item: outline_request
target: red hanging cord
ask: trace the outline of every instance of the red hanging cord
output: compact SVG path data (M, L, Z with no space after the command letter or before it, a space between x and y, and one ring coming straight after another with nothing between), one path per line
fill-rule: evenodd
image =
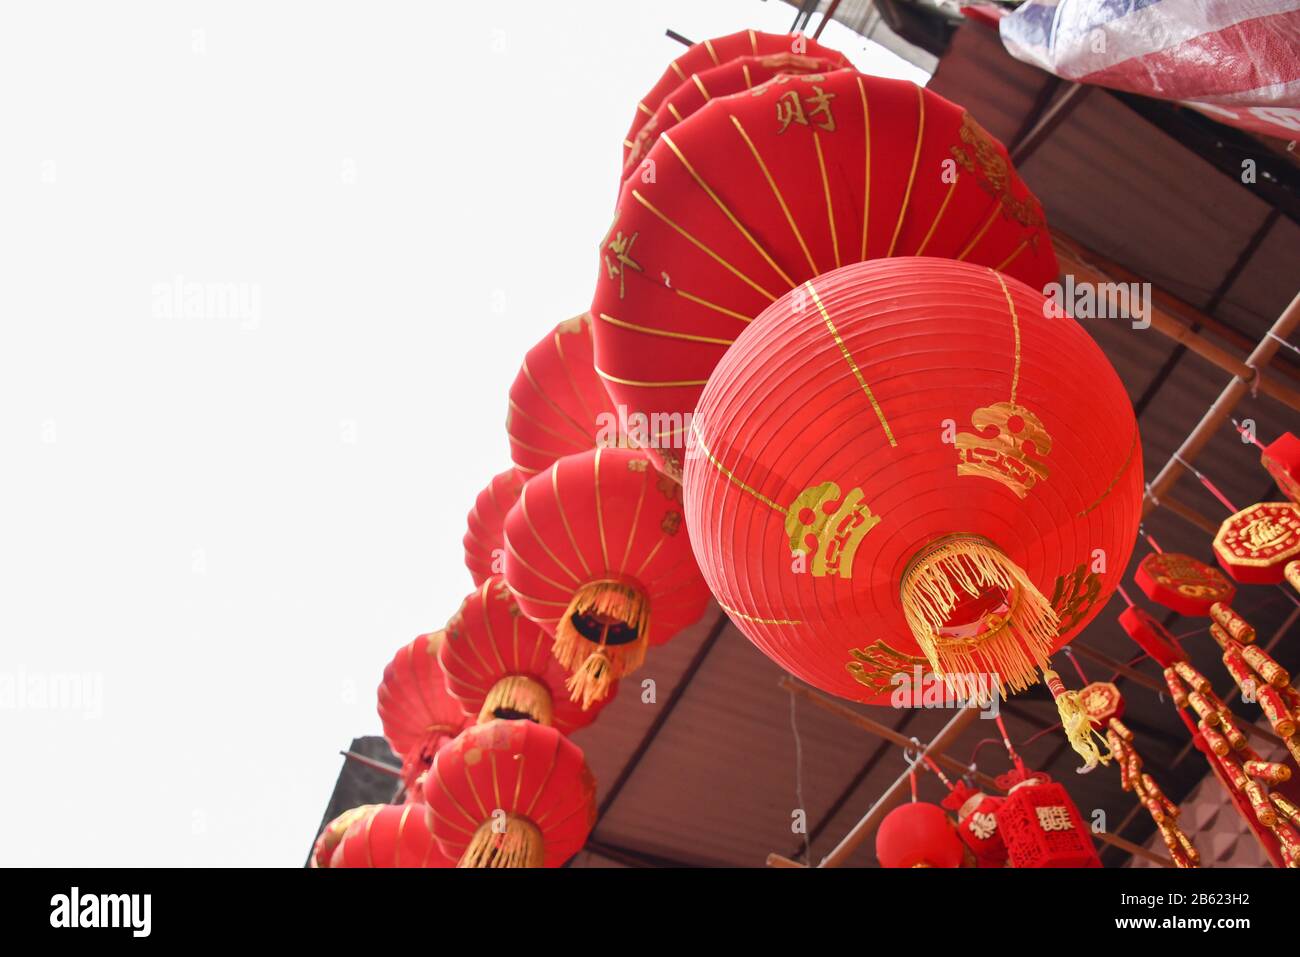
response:
M1064 646L1063 650L1076 671L1081 681L1085 686L1090 683L1084 671L1078 662L1069 646Z
M1242 427L1240 423L1233 417L1231 423L1240 435L1260 450L1264 450L1265 446L1258 440L1254 434L1253 430L1248 430Z
M1014 748L1012 744L1004 722L1000 713L994 716L1002 737L1003 744L1018 771L1022 773L1026 773L1026 766Z

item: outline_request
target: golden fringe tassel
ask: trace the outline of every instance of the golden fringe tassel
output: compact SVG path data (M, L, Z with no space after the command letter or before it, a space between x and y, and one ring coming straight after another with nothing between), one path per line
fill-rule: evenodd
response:
M461 868L541 868L544 860L544 839L538 827L525 817L507 813L502 831L495 828L500 818L490 818L479 825L457 865Z
M904 574L901 592L903 611L912 633L935 671L965 697L979 697L979 674L995 674L1004 699L1007 685L1018 692L1037 682L1037 668L1046 667L1060 626L1056 611L1023 571L992 543L976 536L952 536L919 555ZM984 635L967 640L942 638L939 633L959 601L958 588L974 597L990 586L1005 589L1013 605L1007 620Z
M572 673L566 682L572 701L580 701L584 711L594 702L604 698L615 681L639 667L645 659L650 625L650 609L648 599L635 587L615 581L598 581L582 585L575 593L557 627L553 649L559 663ZM606 644L607 631L603 631L599 640L590 639L579 632L573 623L574 615L591 617L596 620L623 624L635 631L636 639L619 645Z
M550 690L542 683L527 675L508 675L498 680L489 691L478 716L477 723L481 724L500 716L497 711L526 715L537 723L548 726L553 725L553 704Z
M1078 773L1087 773L1100 764L1109 764L1112 752L1104 736L1094 728L1078 692L1066 688L1056 672L1045 667L1043 671L1043 679L1055 701L1063 730L1071 746L1085 762L1085 767L1076 769Z

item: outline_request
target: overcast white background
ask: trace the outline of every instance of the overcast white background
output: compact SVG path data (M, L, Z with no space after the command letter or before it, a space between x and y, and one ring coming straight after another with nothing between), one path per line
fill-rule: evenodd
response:
M697 40L749 27L785 33L796 11L776 1L509 3L6 3L0 16L0 817L6 823L0 865L301 865L352 736L380 731L373 700L383 666L402 642L442 624L471 585L460 549L466 511L488 477L507 466L506 393L524 352L554 324L587 308L597 272L596 246L612 215L623 139L637 101L683 48L663 35L666 26ZM241 285L246 312L168 315L176 282ZM924 81L925 75L833 24L822 37L867 70ZM40 707L40 682L86 674L93 699L77 707Z

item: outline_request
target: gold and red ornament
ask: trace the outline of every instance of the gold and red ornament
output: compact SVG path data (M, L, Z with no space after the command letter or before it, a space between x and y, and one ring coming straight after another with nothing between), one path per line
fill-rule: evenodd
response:
M1300 560L1294 560L1287 563L1284 567L1284 575L1288 583L1298 592L1300 592Z
M1237 581L1246 584L1280 584L1284 579L1284 568L1291 561L1300 557L1300 504L1289 501L1258 503L1235 513L1222 523L1213 541L1216 557L1225 570Z
M433 838L431 809L422 803L407 803L399 805L382 805L371 809L354 820L337 843L329 863L330 869L347 868L449 868L454 863L444 855Z
M991 795L971 787L963 781L959 781L941 803L944 808L954 811L957 819L956 830L958 836L974 856L978 868L998 868L1006 865L1008 852L998 827L997 812L1004 799L999 795Z
M1056 700L1069 741L1090 765L1103 757L1081 705L1050 668L1050 656L1098 613L1116 587L1135 542L1142 492L1141 450L1131 404L1115 372L1091 338L1070 318L1049 318L1043 294L993 270L948 260L909 257L858 264L819 277L779 301L755 320L717 366L695 413L685 475L687 522L696 556L716 598L742 632L779 665L818 688L858 701L884 704L897 690L891 676L924 664L970 698L994 674L1003 693L1027 688L1041 674Z
M585 314L559 324L527 353L510 390L506 426L514 465L525 482L564 456L589 450L600 444L620 444L615 409L593 366L591 318Z
M1272 442L1261 448L1261 463L1275 481L1282 492L1293 502L1300 503L1300 438L1289 432L1285 432Z
M1246 644L1254 643L1256 636L1255 629L1243 618L1234 611L1227 602L1216 602L1210 606L1210 616L1215 626L1225 632L1232 640Z
M503 528L505 516L518 498L524 481L514 467L496 475L478 495L467 517L467 530L463 540L465 563L477 588L490 576L502 574L504 562Z
M1008 787L1008 793L997 813L998 824L1007 848L1009 865L1019 868L1097 867L1101 865L1087 825L1065 788L1043 772L1018 769L998 778L999 785Z
M875 843L877 858L883 868L957 868L962 866L965 855L964 845L942 807L926 802L913 801L894 808L882 820L876 833Z
M424 786L435 838L444 855L462 868L558 868L581 849L596 821L595 783L581 750L557 730L528 720L494 720L468 728L439 751Z
M1135 580L1143 592L1152 600L1182 615L1190 617L1202 617L1210 615L1210 606L1217 602L1230 604L1235 594L1236 588L1219 570L1185 554L1166 552L1152 552L1141 560L1135 573Z
M525 719L554 727L566 735L590 724L614 697L618 686L613 687L609 696L585 710L570 700L565 685L568 675L552 653L553 638L541 627L524 616L501 576L491 577L465 599L455 616L448 622L438 658L450 693L479 724L494 719Z
M656 470L645 451L610 448L565 457L528 482L506 521L507 548L504 578L524 614L554 636L554 657L571 673L567 687L584 708L606 696L615 681L639 667L649 646L662 644L703 615L710 596L695 561L685 527L680 486Z

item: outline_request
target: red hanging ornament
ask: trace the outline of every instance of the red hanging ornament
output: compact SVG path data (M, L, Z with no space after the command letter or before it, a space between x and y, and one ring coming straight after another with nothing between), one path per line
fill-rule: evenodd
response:
M689 416L719 358L753 318L803 281L848 263L891 256L941 256L994 267L1039 289L1057 277L1057 264L1040 205L1017 176L1002 146L957 106L911 83L872 77L845 68L825 75L780 75L752 90L714 99L659 138L650 151L655 176L631 176L624 185L613 223L600 248L599 279L591 308L597 369L615 402L658 423L649 447L668 473L679 478Z
M880 824L876 834L876 853L882 867L891 868L935 867L942 868L957 868L962 866L964 855L963 843L958 837L950 820L941 807L925 802L911 802L895 808L887 814Z
M507 427L512 460L524 481L537 474L565 455L583 452L601 444L618 444L617 423L613 405L594 369L590 318L585 314L561 323L527 353L510 391Z
M409 792L414 788L420 775L430 766L435 752L446 741L460 733L469 720L460 703L448 693L437 657L439 646L444 639L442 631L420 635L401 649L385 669L383 680L378 690L378 710L385 736L394 752L403 758L402 779Z
M524 615L500 576L489 579L463 602L458 612L448 623L438 659L445 675L448 690L479 723L499 719L527 719L556 728L566 735L591 723L607 703L613 700L618 686L611 687L611 694L587 711L571 701L565 685L568 675L552 653L553 638Z
M688 529L705 578L738 627L769 657L810 684L853 700L884 704L894 691L893 674L911 671L918 655L969 697L987 693L991 674L1004 690L1023 689L1045 671L1073 745L1091 762L1100 758L1080 704L1049 670L1049 655L1090 622L1116 588L1135 542L1142 492L1141 449L1131 404L1119 379L1091 338L1070 318L1046 318L1044 296L990 269L943 259L878 260L843 268L808 283L761 315L721 360L699 402L685 474Z
M432 816L429 808L423 804L409 803L400 805L381 805L360 816L349 826L333 852L329 866L335 868L444 868L454 866L434 841L432 830Z
M1300 503L1300 438L1286 431L1261 451L1261 463L1276 482L1279 488L1292 502Z
M518 498L524 481L514 467L495 476L479 494L467 517L467 530L463 540L466 565L476 586L482 585L489 577L500 574L503 569L503 529L505 516Z
M582 848L595 821L595 783L581 750L555 729L529 721L492 721L471 727L439 751L425 783L425 797L432 811L433 831L441 850L461 867L559 867Z
M1007 848L997 825L997 812L1003 801L1001 796L987 794L971 787L960 781L944 800L942 805L956 813L957 821L956 831L960 839L974 855L978 868L996 868L1005 866L1007 861Z
M702 616L710 596L696 566L683 524L680 486L655 470L645 452L626 449L599 449L566 457L528 483L506 521L505 580L525 614L555 636L554 655L572 673L568 686L584 708L605 696L614 681L640 666L649 644L661 644Z
M1289 501L1259 503L1237 512L1222 523L1213 542L1214 551L1221 565L1236 581L1247 584L1279 584L1283 581L1285 565L1300 556L1300 505Z
M1174 662L1185 657L1166 628L1149 614L1137 606L1130 606L1117 617L1121 625L1133 641L1150 657L1164 668L1172 666Z
M309 862L309 868L329 868L331 859L336 848L351 825L372 815L385 805L362 805L345 811L332 820L323 828L316 841Z
M1086 823L1065 788L1040 771L1020 774L1020 780L1012 785L996 815L1007 848L1009 865L1019 868L1079 867L1101 867L1100 862Z
M1187 617L1204 617L1210 615L1210 606L1217 602L1230 603L1235 595L1235 586L1217 569L1181 553L1156 552L1146 555L1140 562L1135 573L1135 581L1150 599Z

